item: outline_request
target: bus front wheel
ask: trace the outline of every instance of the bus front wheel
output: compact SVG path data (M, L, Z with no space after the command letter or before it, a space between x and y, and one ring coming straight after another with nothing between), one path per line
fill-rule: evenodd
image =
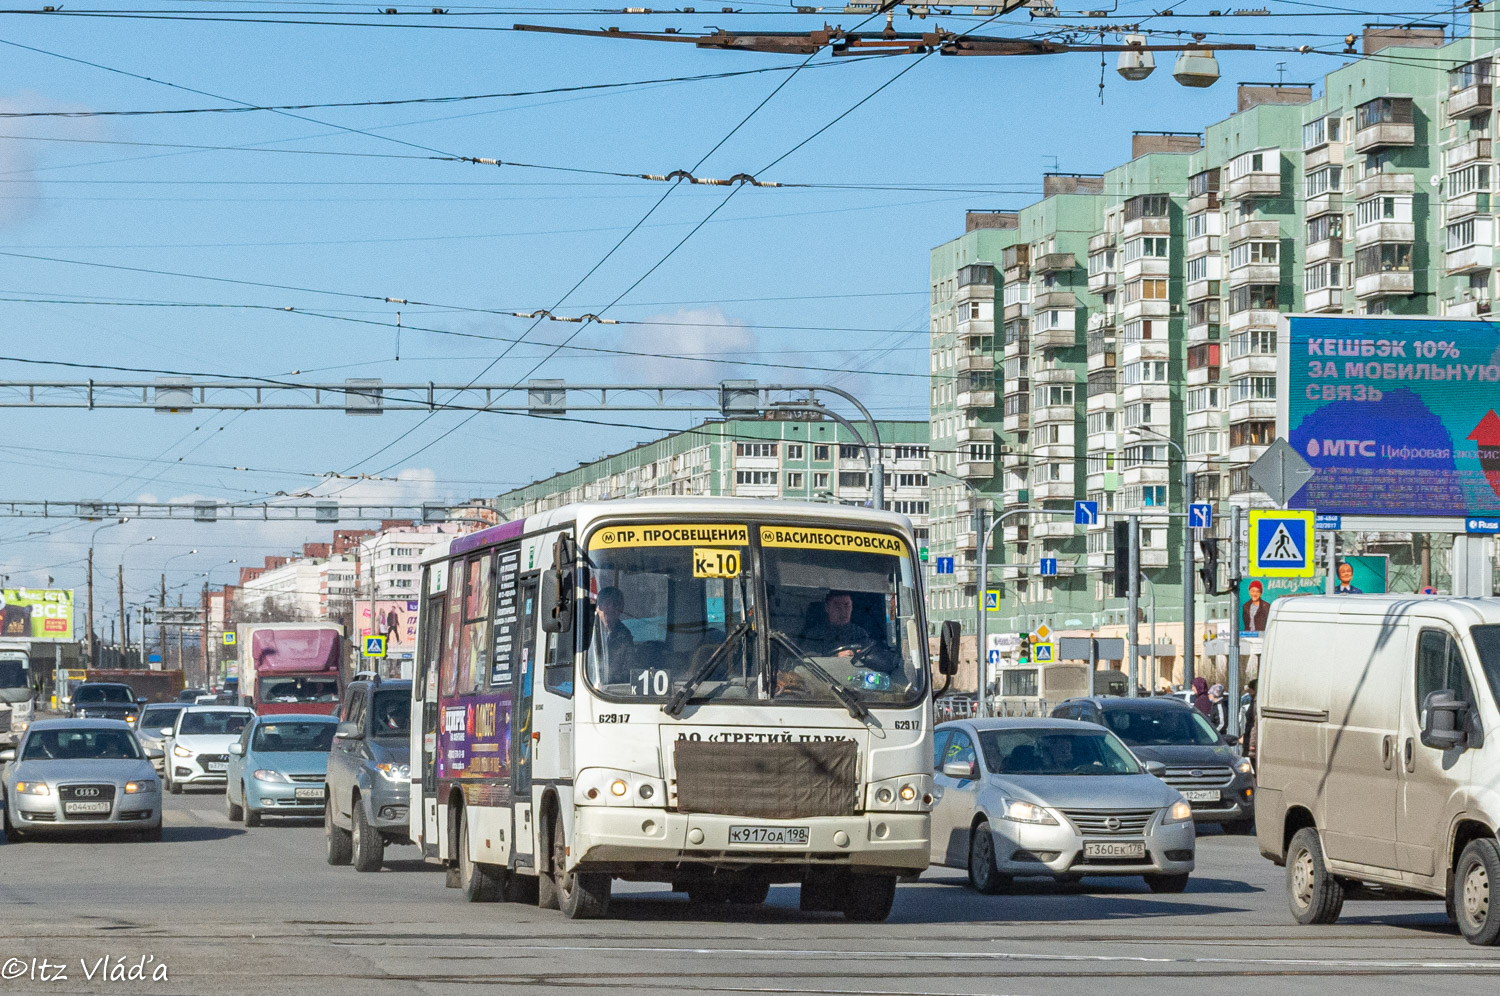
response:
M893 875L867 875L855 874L850 876L845 892L843 912L846 919L853 922L874 923L883 922L888 918L893 906L897 885L897 877Z

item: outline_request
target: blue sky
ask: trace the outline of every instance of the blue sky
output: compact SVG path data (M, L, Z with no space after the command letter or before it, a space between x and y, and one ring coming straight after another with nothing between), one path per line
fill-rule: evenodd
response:
M667 190L664 185L592 173L437 162L424 150L605 172L660 173L691 167L787 79L788 72L491 100L296 111L323 124L268 112L0 119L0 252L0 299L6 327L0 354L10 358L312 380L469 381L529 322L482 310L594 312L625 294L607 316L662 325L541 325L489 371L487 382L544 376L580 381L714 381L724 377L830 382L853 389L883 417L926 418L926 250L961 233L965 208L1016 208L1036 198L1043 170L1099 172L1127 158L1131 130L1195 130L1232 112L1236 80L1314 79L1341 60L1286 52L1223 53L1223 80L1210 90L1186 90L1170 80L1170 54L1148 82L1126 84L1108 64L1102 105L1096 54L1020 59L930 57L785 159L766 167L910 65L912 59L813 60L709 157L698 174L885 189L738 189L679 186L591 277L570 290ZM384 100L522 91L796 66L804 57L706 51L675 45L511 32L396 28L361 5L186 0L133 6L188 11L328 11L303 20L356 19L372 27L0 15L0 112L136 110ZM364 482L349 495L416 498L484 496L650 437L651 430L482 415L462 426L462 413L358 419L329 414L6 411L1 498L242 499L318 486L317 474L352 469L405 480ZM233 557L245 563L326 533L310 527L133 523L101 534L99 563L112 567L131 543L129 586L143 593L173 554L169 586ZM1410 20L1422 6L1385 0L1358 12L1332 5L1274 2L1275 17L1191 18L1211 5L1188 0L1147 26L1218 31L1225 40L1324 45L1370 20ZM13 519L0 521L0 568L14 584L81 586L89 526ZM737 15L502 14L423 20L434 24L809 29L823 22L765 3ZM149 379L151 375L23 364L3 359L0 376L10 380ZM571 345L803 365L797 370L551 349L575 332ZM1017 35L1082 21L1030 19L1021 11L984 30ZM297 291L88 266L86 262L303 288ZM974 18L896 19L898 31L975 24ZM1113 23L1149 17L1150 5L1124 0ZM435 302L446 307L401 306L313 291ZM682 426L687 419L639 416L639 425ZM660 260L716 207L718 211L667 261ZM851 28L861 17L839 13L826 20ZM406 328L396 360L396 312ZM216 307L125 306L127 301ZM88 298L111 304L37 303Z

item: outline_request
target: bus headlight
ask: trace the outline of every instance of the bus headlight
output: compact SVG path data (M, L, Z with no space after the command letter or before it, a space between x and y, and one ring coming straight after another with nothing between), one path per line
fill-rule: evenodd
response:
M932 809L932 777L927 774L916 774L878 780L870 783L866 793L866 811L928 812Z
M618 769L602 768L587 768L580 771L574 782L574 803L583 806L600 806L662 808L666 802L666 782L658 777Z

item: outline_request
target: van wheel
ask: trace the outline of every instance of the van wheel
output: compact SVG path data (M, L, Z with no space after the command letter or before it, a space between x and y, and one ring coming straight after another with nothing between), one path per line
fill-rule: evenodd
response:
M1345 897L1342 884L1326 871L1319 838L1315 828L1305 827L1294 834L1289 848L1286 869L1286 884L1290 911L1297 922L1304 925L1331 924L1338 920Z
M887 920L892 909L897 887L897 877L892 874L853 874L849 878L846 888L843 912L846 920L863 923L878 923Z
M1000 873L997 868L993 835L988 821L982 821L972 830L969 850L968 869L968 879L974 889L983 894L996 894L1008 890L1012 883L1011 877Z
M1493 890L1500 884L1500 848L1494 838L1483 838L1471 841L1461 853L1455 874L1453 904L1459 930L1468 942L1475 945L1490 946L1500 943L1500 910L1496 906Z
M350 832L342 829L335 824L333 816L333 808L331 799L325 807L324 820L324 828L326 841L327 861L329 865L340 866L349 864L352 857L352 844Z
M362 872L372 872L380 870L383 864L384 848L384 841L370 825L361 802L357 799L352 802L353 815L351 837L351 844L353 863L356 870Z
M226 787L225 797L226 803L226 815L230 822L240 822L244 816L243 807L234 803Z
M474 861L469 856L469 833L466 820L461 828L458 860L460 888L466 900L472 903L499 901L503 893L506 870L496 866Z

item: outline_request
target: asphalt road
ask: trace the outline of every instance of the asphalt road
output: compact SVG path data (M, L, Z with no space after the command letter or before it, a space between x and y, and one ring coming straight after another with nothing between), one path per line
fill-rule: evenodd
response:
M1280 870L1259 858L1251 839L1204 834L1197 873L1183 896L1155 896L1137 879L1090 879L1075 887L1026 886L1015 895L984 897L967 890L960 874L936 870L900 890L892 920L882 925L853 925L834 915L799 913L795 887L775 887L765 908L693 907L676 894L619 883L610 920L570 922L557 913L519 905L467 905L411 847L389 849L390 867L372 875L325 864L321 823L276 824L249 830L227 822L220 793L169 797L164 842L151 844L87 840L0 845L0 996L11 993L349 994L577 991L877 994L1286 994L1287 990L1328 993L1474 994L1492 989L1500 972L1500 949L1473 949L1447 924L1439 903L1349 903L1338 925L1298 928L1287 916ZM145 965L145 981L88 979L85 972L101 958ZM35 965L42 959L64 966L68 978L45 981ZM149 981L158 964L166 964L167 981Z

